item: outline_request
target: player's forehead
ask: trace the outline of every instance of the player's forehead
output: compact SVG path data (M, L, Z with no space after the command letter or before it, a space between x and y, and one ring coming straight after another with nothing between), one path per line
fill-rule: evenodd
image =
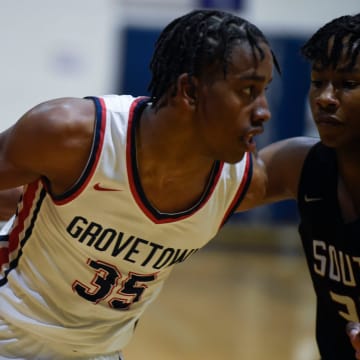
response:
M233 48L229 59L228 70L229 74L234 73L251 73L255 70L261 68L265 66L272 72L273 63L273 59L272 54L270 47L267 43L263 42L259 42L256 47L248 43L241 42L236 44Z
M247 39L234 39L231 44L227 49L227 51L218 56L217 60L209 65L203 67L199 75L202 81L209 82L227 80L231 79L234 80L241 77L256 78L258 75L258 69L261 73L261 77L266 79L265 81L269 82L272 77L274 62L273 54L269 44L265 40L261 39L255 43L250 41Z
M360 36L355 38L349 34L340 38L336 37L336 34L333 34L324 46L323 51L318 53L318 56L313 59L312 68L315 71L323 71L331 68L339 72L349 72L358 71L360 67L360 59L359 55L360 49Z

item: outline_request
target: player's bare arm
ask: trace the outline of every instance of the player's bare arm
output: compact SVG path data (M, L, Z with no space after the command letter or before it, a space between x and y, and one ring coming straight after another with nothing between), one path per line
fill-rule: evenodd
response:
M17 204L21 196L22 192L22 187L17 187L15 188L3 190L0 191L0 221L7 221L11 216L15 214Z
M74 184L80 175L87 162L92 143L95 112L92 100L64 98L46 102L36 106L19 119L11 128L0 134L0 189L10 188L31 182L43 176L49 179L53 193L62 193Z
M259 151L259 156L264 164L267 176L266 191L264 201L264 203L274 202L289 199L297 199L298 184L304 160L309 150L320 139L305 137L296 137L276 142L266 147Z
M237 211L243 211L261 205L289 199L296 199L299 180L303 163L306 156L309 150L318 140L317 138L301 137L296 137L273 143L261 149L254 159L253 178L246 196Z

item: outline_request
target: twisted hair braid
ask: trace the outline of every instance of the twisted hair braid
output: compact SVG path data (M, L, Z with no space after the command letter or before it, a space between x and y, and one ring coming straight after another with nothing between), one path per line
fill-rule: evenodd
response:
M190 80L194 76L200 77L212 66L218 66L226 77L232 50L239 40L248 42L252 50L255 59L264 59L264 53L259 43L269 44L263 33L257 27L246 20L232 14L216 10L195 10L174 20L164 28L155 45L155 50L150 65L152 76L148 89L151 94L152 107L160 107L166 104L166 99L162 97L170 91L169 96L175 96L177 90L176 82L181 73L188 73ZM280 72L278 63L273 53L272 54L276 69ZM209 70L208 78L212 78ZM162 104L158 103L161 98Z
M355 64L360 51L360 14L354 15L347 15L336 18L326 24L322 27L305 43L301 49L303 56L312 62L316 62L319 66L327 67L331 66L336 68L344 54L344 59L347 63L345 70L352 70ZM329 44L331 44L331 47L329 51Z

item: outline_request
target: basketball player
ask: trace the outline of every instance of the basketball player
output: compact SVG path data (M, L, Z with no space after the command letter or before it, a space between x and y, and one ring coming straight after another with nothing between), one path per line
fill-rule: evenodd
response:
M360 14L353 16L342 16L326 24L315 33L302 48L302 52L312 65L309 100L313 117L319 133L321 141L303 138L285 140L269 146L260 151L259 155L264 162L268 176L268 183L265 198L267 202L293 198L297 200L301 220L299 230L317 298L317 311L316 338L322 360L340 360L360 359L360 337L359 333L360 299L360 139ZM357 351L356 356L345 330L348 321L354 322L349 331L353 346Z
M289 139L270 146L261 151L260 155L265 164L268 175L265 199L261 197L261 186L255 186L263 182L257 163L252 164L254 173L251 185L245 195L241 190L239 210L265 203L292 198L297 199L301 217L300 232L317 296L317 340L322 360L341 359L360 359L359 312L358 272L360 250L358 245L360 196L358 192L358 181L360 174L358 163L360 126L358 120L360 109L360 61L359 57L360 43L360 15L337 18L318 30L303 48L303 53L312 63L312 83L309 96L312 111L321 139L319 143L314 139L305 138ZM93 243L101 244L97 239L98 234L104 229L96 223L92 223L91 228L78 226L76 235L70 235L91 247ZM144 211L154 210L152 204L142 202L148 198L151 191L143 192L145 176L139 176L140 163L135 168L138 172L133 180L140 182L136 186L135 191L143 190L138 195L137 203L142 205ZM348 331L353 346L357 352L355 354L345 334L345 323L351 321ZM56 206L68 206L71 202L57 203L53 193L44 195L50 197ZM101 284L106 283L106 278L98 276L95 280ZM85 287L89 294L97 293L90 287ZM8 284L12 274L10 270L6 273ZM187 102L195 102L195 98L186 96ZM137 145L134 151L138 153L141 148ZM126 293L125 289L119 292L122 297ZM179 211L179 218L187 216ZM180 95L176 95L170 100L175 101ZM171 214L164 213L164 219ZM164 225L172 222L164 220Z
M0 359L35 359L39 360L78 359L119 359L121 351L131 339L136 323L146 308L157 296L175 264L183 262L212 239L234 211L250 208L254 200L263 197L265 176L252 154L256 148L254 137L263 131L263 125L270 117L265 91L271 80L274 66L279 70L276 60L265 37L259 29L247 21L229 13L212 10L197 10L174 20L161 33L151 62L152 80L149 87L151 98L113 95L80 99L69 98L57 99L35 106L10 128L0 134L0 189L24 185L24 192L15 218L5 225L0 252Z

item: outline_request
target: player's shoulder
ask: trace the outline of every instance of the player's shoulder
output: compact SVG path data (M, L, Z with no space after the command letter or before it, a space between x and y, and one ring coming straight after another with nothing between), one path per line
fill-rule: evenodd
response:
M266 146L258 152L260 156L265 162L274 161L281 164L282 162L291 163L295 166L301 165L306 157L310 149L318 142L320 138L300 136L302 137L294 137L283 140L278 141Z
M80 98L65 97L67 98L58 98L49 100L38 104L29 110L22 118L29 119L35 123L52 122L56 125L56 124L76 122L78 120L82 120L85 118L93 117L94 111L94 106L91 100Z
M298 136L300 137L293 137L282 141L283 145L284 148L290 150L301 153L307 153L314 145L320 141L318 137Z
M17 146L21 144L33 149L38 149L41 153L41 148L51 150L60 149L61 146L79 143L83 143L84 140L91 141L93 135L95 119L96 118L94 105L92 101L79 98L59 98L43 102L35 106L23 115L6 134L13 144Z

